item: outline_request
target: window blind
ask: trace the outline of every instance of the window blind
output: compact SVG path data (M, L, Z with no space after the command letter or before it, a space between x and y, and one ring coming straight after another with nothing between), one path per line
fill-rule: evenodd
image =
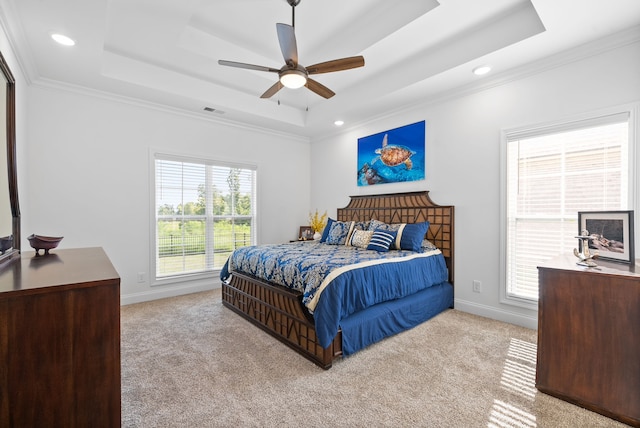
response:
M507 182L506 191L506 293L508 297L534 300L538 299L538 280L537 265L559 254L571 253L578 243L575 237L578 233L577 216L579 211L628 210L629 178L628 146L629 114L617 114L584 121L510 133L506 135Z
M156 155L155 162L155 268L156 278L162 278L203 273L221 268L232 251L241 246L254 244L256 233L256 168L251 166L178 158L171 156Z

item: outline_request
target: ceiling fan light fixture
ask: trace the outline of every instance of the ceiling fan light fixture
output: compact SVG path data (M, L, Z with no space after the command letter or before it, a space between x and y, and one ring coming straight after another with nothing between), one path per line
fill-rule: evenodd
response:
M297 69L289 69L281 72L280 77L280 81L282 84L284 86L291 89L295 89L299 88L303 86L307 83L307 77L305 73L301 70Z

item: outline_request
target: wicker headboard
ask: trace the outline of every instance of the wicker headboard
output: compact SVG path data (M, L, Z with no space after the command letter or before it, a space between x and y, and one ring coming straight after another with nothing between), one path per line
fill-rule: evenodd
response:
M426 237L441 250L445 258L449 272L449 280L453 285L454 267L454 206L441 206L436 204L429 198L428 191L375 195L350 196L351 200L347 206L337 210L337 221L367 221L374 219L388 223L414 223L429 221L430 225Z

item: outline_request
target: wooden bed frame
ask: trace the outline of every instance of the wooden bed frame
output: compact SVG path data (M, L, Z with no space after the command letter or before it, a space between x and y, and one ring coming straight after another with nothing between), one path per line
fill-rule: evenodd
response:
M234 273L228 282L222 284L222 304L236 312L324 369L330 368L334 358L342 355L342 337L339 331L329 348L323 349L317 341L313 318L302 303L302 293L243 274ZM449 281L453 286L454 264L454 206L439 206L429 199L428 191L410 193L375 195L351 196L351 201L346 207L337 209L337 221L367 221L375 219L388 223L416 223L426 221L431 223L426 237L443 252L449 272Z

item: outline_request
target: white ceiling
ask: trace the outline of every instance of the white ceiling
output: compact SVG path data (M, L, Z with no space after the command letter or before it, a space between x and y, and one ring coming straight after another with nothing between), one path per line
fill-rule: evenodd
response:
M615 0L302 0L295 12L295 27L300 63L306 65L349 56L364 55L365 67L313 77L338 94L327 101L303 87L296 90L284 88L268 101L258 97L277 80L277 74L220 66L216 61L223 59L278 68L284 63L279 47L275 23L291 23L291 8L285 0L0 0L1 17L31 83L69 85L146 101L222 120L238 121L309 137L335 132L334 119L346 120L346 126L463 88L472 88L559 53L640 25L640 0ZM59 46L48 37L53 32L63 33L78 41L75 47ZM494 67L491 74L478 78L470 70L485 63ZM203 111L204 106L218 110L212 113Z

